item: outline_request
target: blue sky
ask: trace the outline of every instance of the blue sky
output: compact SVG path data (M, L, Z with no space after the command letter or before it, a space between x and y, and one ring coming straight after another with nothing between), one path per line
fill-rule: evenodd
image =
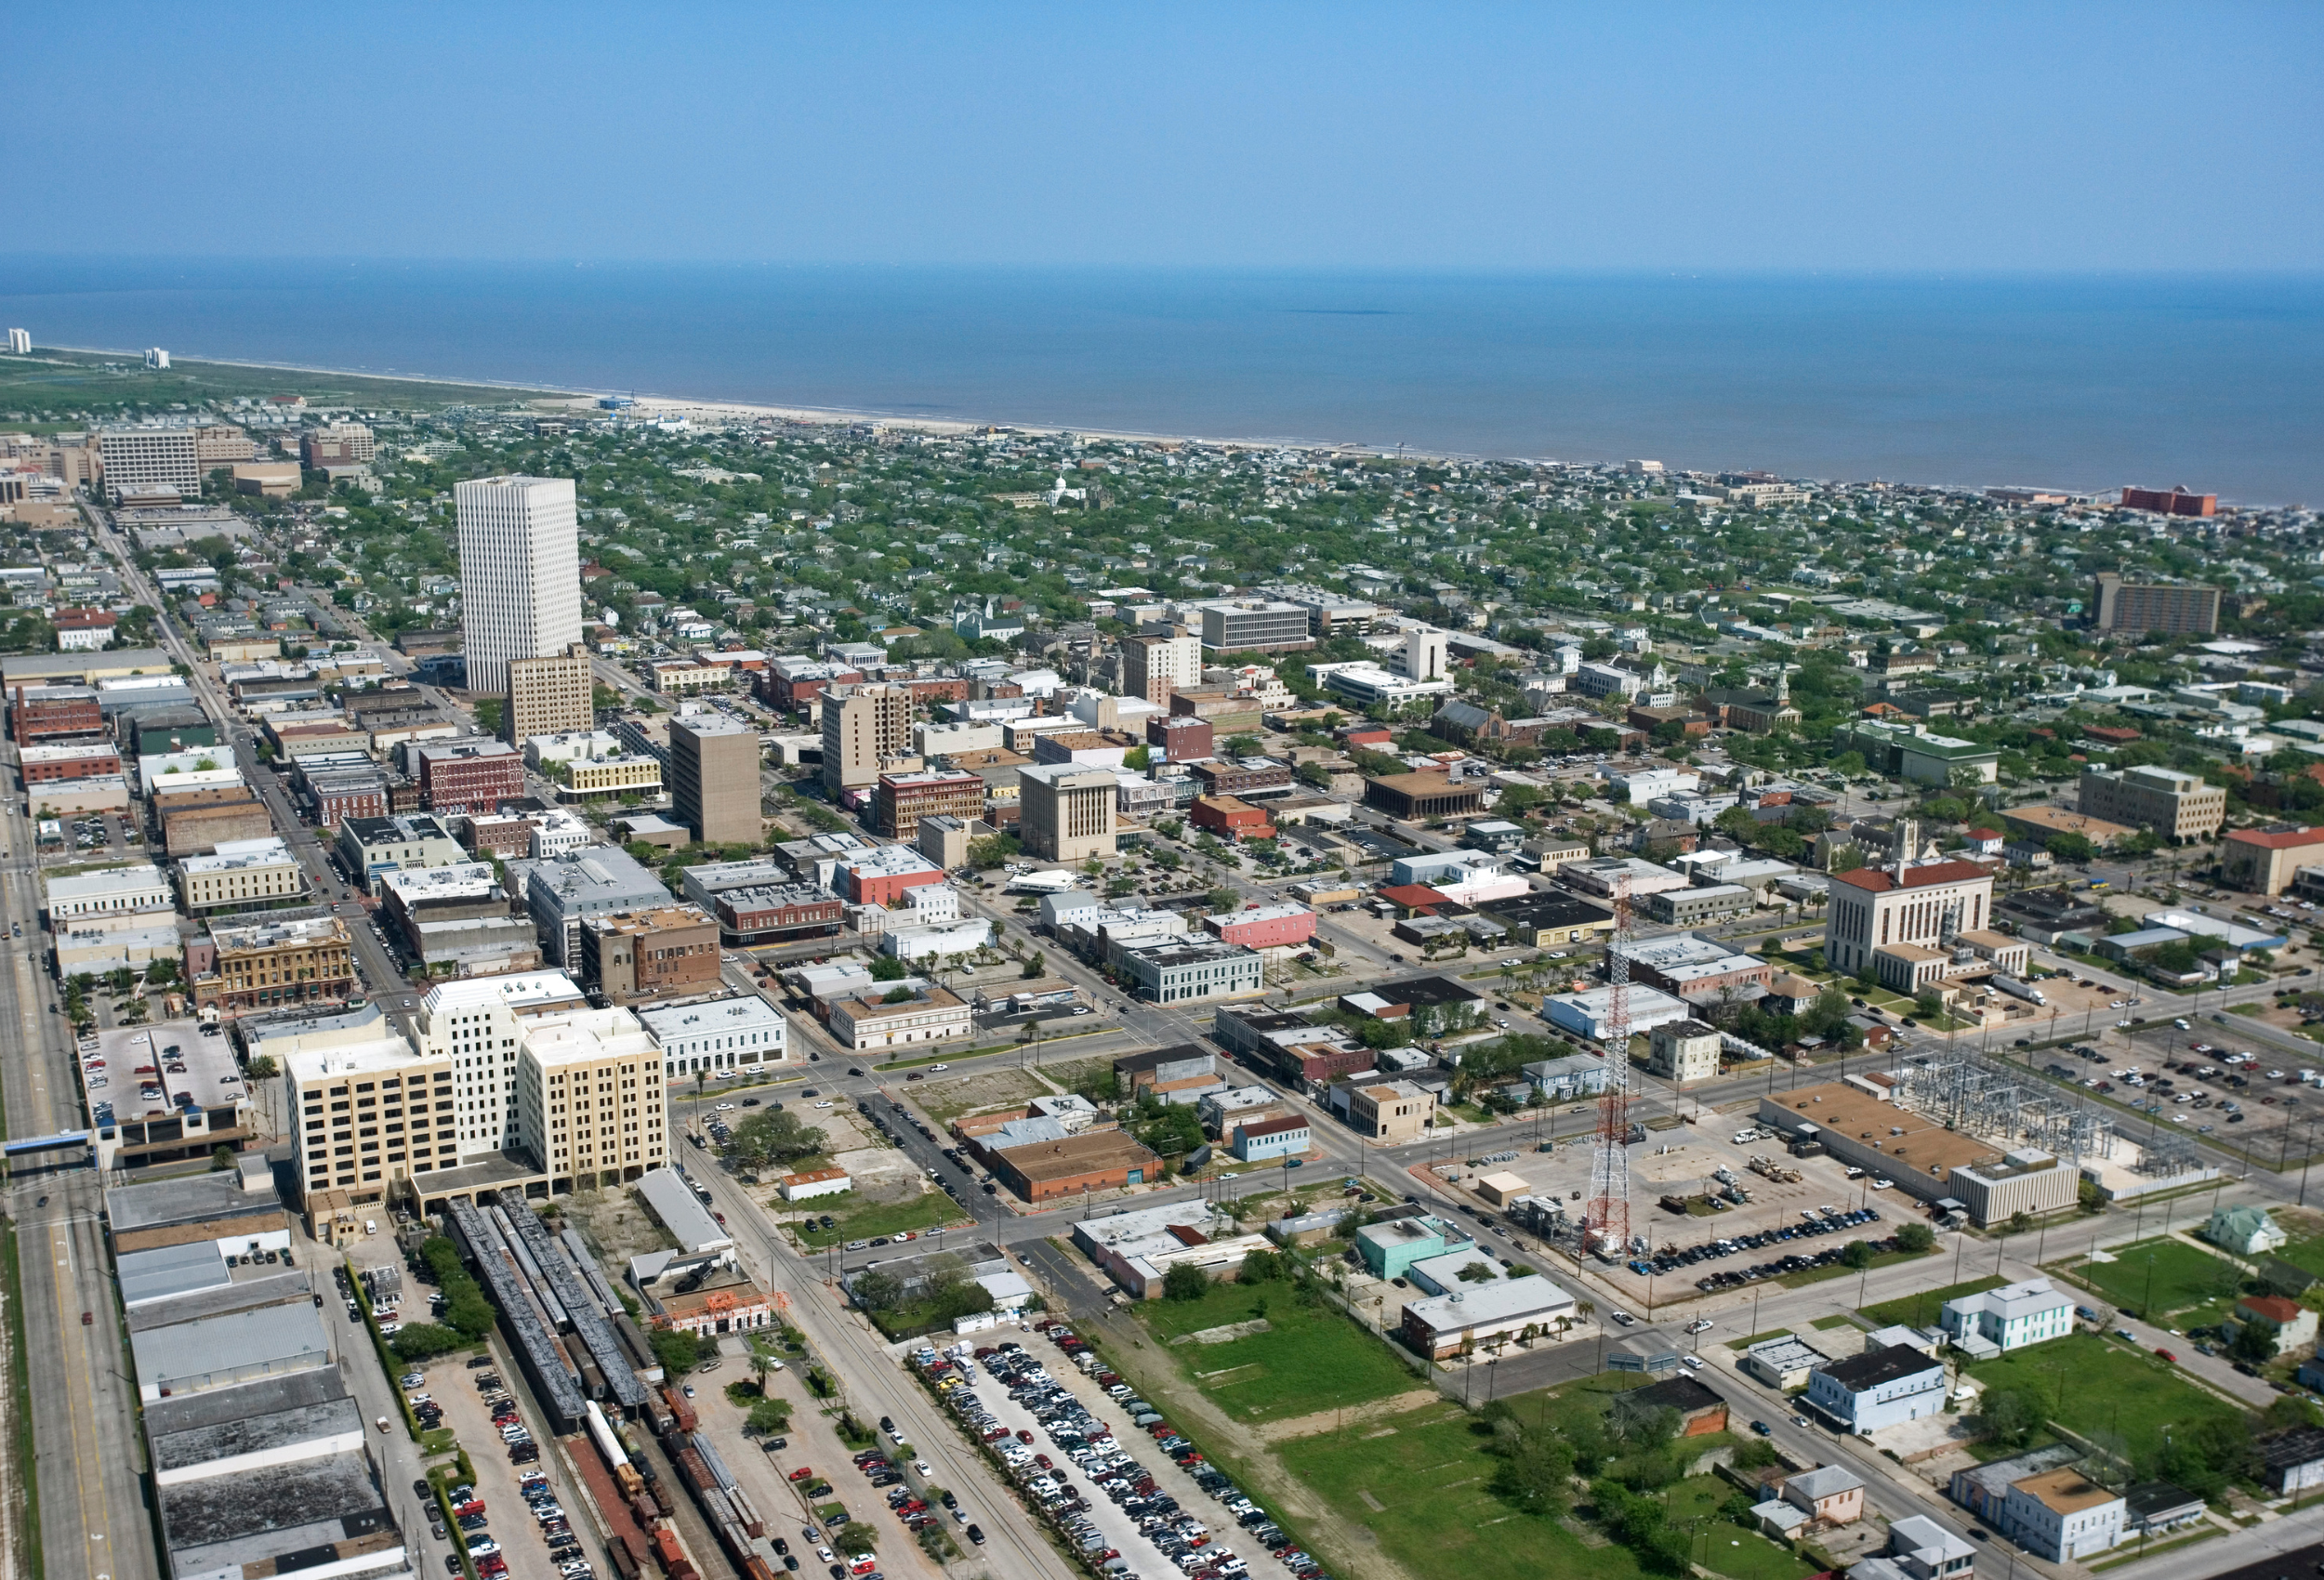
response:
M877 6L839 5L42 6L15 14L0 135L18 181L8 249L51 253L1429 269L2306 270L2324 263L2324 114L2309 76L2324 51L2324 8L2314 5L1412 5Z

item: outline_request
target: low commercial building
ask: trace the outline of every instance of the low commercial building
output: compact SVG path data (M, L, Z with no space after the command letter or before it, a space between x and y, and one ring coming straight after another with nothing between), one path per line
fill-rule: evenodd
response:
M1264 990L1264 956L1251 950L1219 940L1207 939L1128 947L1113 953L1112 963L1135 995L1156 1003L1181 1003L1260 992Z
M1535 892L1488 902L1482 907L1485 915L1509 928L1512 941L1526 948L1550 949L1583 945L1610 935L1615 926L1611 911L1566 894Z
M1402 1336L1408 1347L1430 1359L1441 1359L1509 1341L1529 1333L1556 1330L1576 1318L1578 1306L1574 1296L1538 1273L1528 1276L1507 1278L1406 1304L1401 1320Z
M937 986L910 987L901 983L882 994L844 998L831 1004L828 1021L834 1037L853 1051L867 1052L965 1038L972 1034L971 1007L947 990Z
M1356 1229L1355 1247L1367 1271L1376 1279L1393 1280L1406 1275L1413 1264L1475 1247L1475 1239L1449 1219L1424 1215L1369 1223Z
M1861 1436L1943 1411L1947 1389L1945 1366L1917 1349L1901 1344L1868 1350L1861 1354L1817 1368L1810 1374L1805 1402L1842 1429Z
M1474 781L1453 782L1447 773L1422 771L1366 779L1364 804L1400 821L1408 822L1430 818L1472 816L1482 809L1482 783Z
M354 880L376 890L376 880L385 871L431 868L466 863L471 857L444 821L429 813L413 813L381 818L350 817L343 820L333 847L341 867Z
M1187 806L1187 823L1199 832L1210 834L1232 842L1274 839L1278 832L1267 810L1233 796L1196 796Z
M305 870L284 839L271 835L262 838L221 844L210 855L188 857L179 862L179 883L183 905L189 914L269 907L305 900L310 891Z
M1301 1115L1281 1115L1275 1117L1234 1121L1226 1126L1225 1133L1231 1153L1239 1161L1249 1163L1303 1154L1313 1142L1310 1122Z
M661 1052L663 1079L679 1080L690 1075L759 1070L787 1059L787 1020L776 1007L754 994L694 1004L639 1010L639 1020Z
M1668 889L1649 895L1644 902L1648 915L1657 921L1678 927L1697 927L1748 914L1755 904L1754 891L1743 886L1721 883L1703 887Z
M990 1152L994 1178L1027 1203L1049 1202L1144 1183L1158 1175L1161 1159L1123 1130L1096 1130Z
M346 925L337 916L212 926L205 953L206 968L193 972L194 1003L205 1013L232 1015L254 1009L345 998L355 981Z
M669 904L648 910L616 913L586 918L582 930L582 981L606 1003L617 1005L709 992L720 982L722 958L719 925L699 908L690 904Z
M1554 995L1544 1000L1544 1011L1551 1023L1568 1033L1603 1043L1609 1034L1609 1018L1613 1007L1611 988L1602 988ZM1661 1025L1691 1018L1693 1007L1682 1000L1649 987L1631 985L1625 997L1630 1029L1631 1034L1647 1034Z
M2061 1467L2011 1482L2005 1495L2001 1523L2006 1533L2028 1552L2055 1563L2080 1561L2114 1547L2121 1540L2126 1507L2122 1495L2093 1481L2078 1467Z
M1402 1145L1419 1139L1433 1124L1437 1108L1434 1093L1409 1081L1397 1081L1353 1086L1347 1090L1346 1122L1356 1133L1385 1146Z
M1206 916L1202 924L1213 936L1230 943L1255 950L1302 947L1313 940L1316 923L1314 912L1301 904L1283 902L1264 905L1254 904L1238 911Z
M1740 1369L1760 1382L1787 1393L1805 1387L1812 1373L1833 1363L1833 1359L1795 1335L1788 1334L1750 1345L1739 1361Z
M845 903L828 891L809 884L784 884L760 887L719 889L710 901L723 939L734 944L754 945L830 935L838 932L845 915Z
M174 908L170 884L161 869L150 863L138 863L47 878L46 888L45 908L54 928L92 918L155 912L168 913Z
M783 1176L779 1183L779 1192L784 1200L793 1203L844 1193L853 1189L852 1178L843 1169L831 1167Z
M272 832L272 817L265 806L247 790L237 785L230 790L192 792L154 797L153 806L165 853L173 857L209 852L221 844L265 837Z
M1789 1139L1815 1141L1841 1163L1893 1178L1897 1186L1922 1202L1957 1201L1979 1226L2006 1219L2020 1210L2033 1216L2067 1209L2077 1202L2080 1175L2049 1153L2028 1147L2007 1149L1882 1099L1849 1083L1834 1082L1761 1098L1757 1119Z
M19 767L26 788L105 776L121 776L124 768L118 748L105 743L76 743L62 744L21 747L19 754Z
M1193 1095L1216 1088L1220 1084L1213 1053L1196 1044L1172 1046L1118 1057L1113 1062L1113 1072L1125 1097L1134 1098L1150 1094L1162 1102L1194 1100Z
M945 872L907 845L887 845L847 853L834 865L833 887L839 895L859 904L892 905L899 902L912 887L944 882Z

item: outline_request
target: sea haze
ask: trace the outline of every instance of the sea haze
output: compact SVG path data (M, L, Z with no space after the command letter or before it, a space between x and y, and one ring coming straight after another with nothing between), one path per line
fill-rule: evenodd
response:
M2324 498L2324 278L1444 275L1261 272L93 260L0 258L0 316L44 344L130 349L160 344L175 354L889 414L1208 437L1288 439L1579 461L1651 456L1675 467L1957 484L2181 485L2251 503Z

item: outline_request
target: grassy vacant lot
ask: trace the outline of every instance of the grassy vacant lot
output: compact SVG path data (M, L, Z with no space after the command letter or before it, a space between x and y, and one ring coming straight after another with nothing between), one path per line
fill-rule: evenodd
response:
M1848 1267L1842 1262L1778 1275L1775 1282L1786 1287L1794 1288L1839 1278L1858 1275L1862 1270ZM1875 1251L1868 1265L1868 1270L1878 1270L1898 1263L1915 1260L1933 1254L1898 1251Z
M2011 1352L1963 1369L1984 1386L2021 1390L2046 1415L2080 1434L2119 1432L2134 1460L2146 1463L2159 1451L2165 1428L2184 1428L2209 1415L2241 1416L2237 1408L2185 1381L2174 1366L2146 1352L2086 1331Z
M1946 1301L2002 1286L2008 1280L1997 1275L1989 1275L1946 1287L1924 1290L1909 1296L1863 1308L1861 1314L1877 1326L1895 1325L1927 1326L1935 1324Z
M1140 1311L1155 1338L1197 1389L1235 1417L1256 1421L1288 1418L1387 1397L1424 1385L1391 1348L1328 1305L1301 1305L1287 1284L1240 1284L1217 1283L1200 1300L1184 1302L1158 1299L1143 1302ZM1184 1336L1254 1320L1263 1314L1267 1330L1221 1343L1170 1342Z
M2231 1300L2241 1285L2241 1273L2232 1263L2176 1239L2156 1239L2116 1249L2114 1261L2078 1264L2071 1270L2075 1276L2099 1290L2116 1305L2149 1320Z
M1560 1521L1519 1512L1488 1491L1497 1463L1485 1450L1490 1429L1447 1402L1377 1421L1361 1429L1293 1440L1276 1450L1287 1468L1330 1505L1377 1536L1382 1549L1413 1574L1459 1574L1463 1580L1536 1580L1547 1573L1567 1580L1643 1580L1644 1572L1627 1548L1580 1537ZM1705 1511L1706 1567L1738 1580L1802 1580L1813 1568L1764 1539L1719 1520L1716 1509L1725 1494L1712 1477L1691 1479L1670 1489L1671 1517L1682 1521ZM1512 1402L1520 1415L1599 1408L1605 1379L1592 1378L1547 1398L1536 1394Z
M1708 1474L1684 1479L1667 1490L1669 1520L1683 1527L1690 1521L1700 1520L1694 1559L1704 1567L1736 1580L1796 1580L1814 1572L1814 1566L1780 1544L1723 1517L1719 1510L1736 1490L1716 1476Z
M892 1204L864 1203L852 1192L800 1205L813 1205L818 1212L830 1212L836 1226L828 1231L800 1223L793 1226L804 1244L815 1249L847 1242L969 1222L969 1217L940 1192L931 1191L907 1200Z

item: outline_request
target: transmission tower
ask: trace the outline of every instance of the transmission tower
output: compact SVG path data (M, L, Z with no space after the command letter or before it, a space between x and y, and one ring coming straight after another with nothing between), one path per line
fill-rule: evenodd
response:
M1617 878L1614 895L1614 928L1609 941L1608 1001L1604 1022L1607 1069L1592 1151L1590 1192L1584 1207L1585 1249L1598 1249L1618 1257L1626 1254L1630 1239L1628 1070L1631 1030L1628 945L1631 939L1631 912L1628 877Z

